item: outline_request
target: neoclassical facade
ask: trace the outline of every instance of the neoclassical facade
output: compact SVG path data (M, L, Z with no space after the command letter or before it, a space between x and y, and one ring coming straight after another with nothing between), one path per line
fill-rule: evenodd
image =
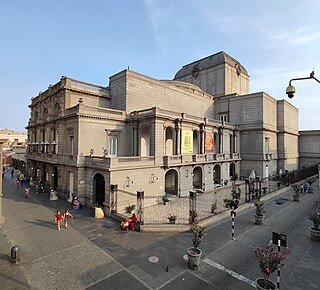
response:
M103 205L108 212L112 203L110 192L116 188L120 191L132 195L141 190L148 196L162 196L165 192L181 197L188 195L189 190L196 189L211 192L217 186L223 186L233 178L247 176L253 168L262 177L268 176L280 168L289 169L298 167L298 148L297 109L285 101L278 101L263 92L249 94L249 75L240 63L224 52L223 51L185 66L175 74L174 80L160 81L127 69L109 77L109 86L104 87L64 77L57 83L32 98L30 106L31 116L28 125L28 142L27 163L29 174L46 180L48 184L66 198L75 192L87 205L96 204ZM289 113L291 117L290 122L286 117Z

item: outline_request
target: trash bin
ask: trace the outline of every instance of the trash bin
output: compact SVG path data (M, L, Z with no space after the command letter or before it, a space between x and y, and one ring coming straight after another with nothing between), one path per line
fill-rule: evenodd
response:
M20 247L16 245L12 247L11 250L11 258L17 263L19 259L20 255Z

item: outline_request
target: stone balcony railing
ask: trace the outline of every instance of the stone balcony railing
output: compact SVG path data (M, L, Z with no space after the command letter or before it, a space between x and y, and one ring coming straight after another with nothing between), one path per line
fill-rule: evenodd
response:
M114 169L156 166L162 166L166 167L199 163L209 163L213 161L219 162L223 161L234 160L241 158L239 153L224 154L226 153L218 154L196 154L164 156L148 156L144 157L140 156L118 157L88 156L76 156L64 154L41 153L37 152L27 152L27 158L35 160L35 161L52 163L56 164L77 165L82 165L103 168Z

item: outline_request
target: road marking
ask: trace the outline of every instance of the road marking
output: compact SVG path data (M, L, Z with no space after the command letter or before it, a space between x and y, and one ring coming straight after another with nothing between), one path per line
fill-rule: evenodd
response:
M231 270L227 269L223 266L207 258L206 257L203 261L209 265L227 273L233 277L248 284L253 287L255 287L255 282Z

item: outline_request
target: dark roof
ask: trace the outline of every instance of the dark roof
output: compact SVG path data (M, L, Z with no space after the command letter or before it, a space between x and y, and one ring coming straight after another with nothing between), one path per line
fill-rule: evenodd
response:
M175 75L174 79L178 79L184 77L188 75L191 75L194 68L197 65L200 70L205 69L206 69L222 64L227 63L231 65L232 66L236 66L236 64L240 64L241 72L247 75L248 75L248 73L246 69L235 59L226 53L222 51L215 54L206 57L183 66Z

